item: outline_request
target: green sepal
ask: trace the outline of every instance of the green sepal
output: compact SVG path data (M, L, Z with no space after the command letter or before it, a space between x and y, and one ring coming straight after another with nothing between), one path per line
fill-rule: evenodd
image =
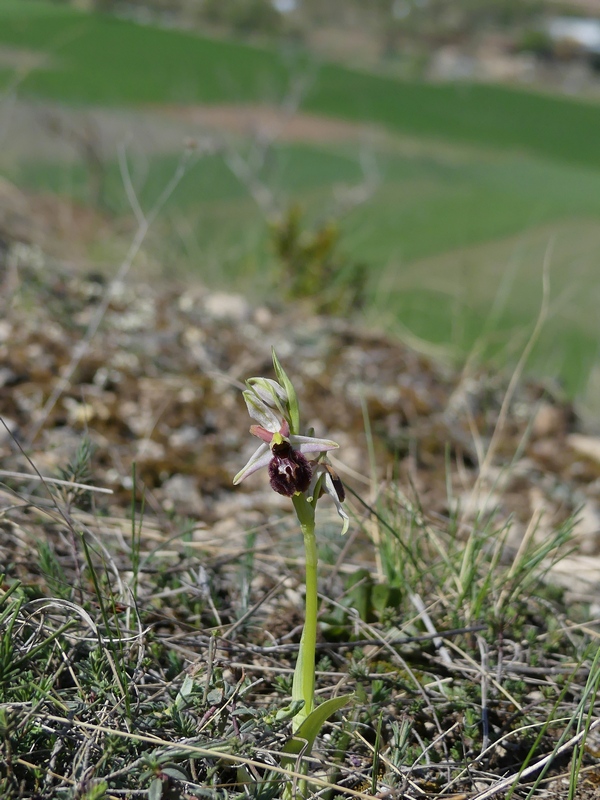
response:
M297 395L292 383L283 369L279 361L273 347L272 356L274 369L279 383L286 391L288 398L288 405L290 432L291 434L300 435L300 422L299 405Z
M189 778L184 771L176 767L171 766L161 767L161 773L163 773L169 777L175 780L182 781L189 781Z

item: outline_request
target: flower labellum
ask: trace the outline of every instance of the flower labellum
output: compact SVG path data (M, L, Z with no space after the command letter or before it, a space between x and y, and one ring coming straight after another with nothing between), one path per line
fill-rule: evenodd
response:
M290 497L298 491L303 492L308 488L311 480L311 466L303 454L308 453L319 453L338 448L338 444L330 440L291 434L285 420L280 423L279 431L273 432L260 425L251 426L250 432L263 442L236 476L233 482L235 486L255 472L265 467L269 467L269 474L272 479L271 462L276 459L280 458L277 468L283 470L287 468L296 474L305 475L304 462L308 465L309 482L304 486L304 479L300 477L300 485L304 487L290 492L281 492L271 483L272 487L278 492ZM283 448L277 453L275 448ZM293 470L290 464L296 465Z
M304 492L310 485L312 474L311 466L305 457L300 451L294 450L290 442L284 439L279 443L274 442L271 446L272 458L269 464L268 469L272 489L279 494L290 497L299 492Z

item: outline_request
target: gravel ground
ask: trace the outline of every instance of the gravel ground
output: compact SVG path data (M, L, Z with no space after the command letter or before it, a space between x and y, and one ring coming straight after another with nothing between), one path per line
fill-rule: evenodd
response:
M429 360L400 343L342 319L313 315L304 307L252 306L242 295L209 292L201 286L157 286L139 282L108 284L98 275L78 276L33 248L12 243L3 256L0 335L0 413L6 426L0 436L0 468L54 475L71 460L85 435L94 443L94 483L113 489L114 514L129 508L133 463L159 517L175 510L214 530L255 525L280 513L284 499L273 494L259 474L235 490L230 481L254 448L240 392L245 377L270 374L270 351L273 344L297 386L307 426L340 442L338 469L351 488L366 498L374 496L364 415L372 431L378 481L386 481L395 470L401 490L433 521L460 510L459 536L476 517L491 517L497 525L512 519L507 554L514 553L533 518L536 537L542 537L577 511L574 539L577 550L554 569L553 577L582 599L593 599L600 591L600 439L581 430L573 410L540 385L522 384L508 400L506 379L480 371L465 375ZM349 506L360 517L361 504L351 499Z

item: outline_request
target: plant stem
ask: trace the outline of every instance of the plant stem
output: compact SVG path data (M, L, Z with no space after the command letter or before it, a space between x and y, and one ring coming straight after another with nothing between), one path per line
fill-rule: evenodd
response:
M315 663L318 603L317 582L317 571L318 561L314 519L314 508L303 495L295 495L292 499L302 529L306 559L306 582L305 621L294 675L292 691L292 700L304 700L304 706L293 718L293 731L295 732L314 709Z

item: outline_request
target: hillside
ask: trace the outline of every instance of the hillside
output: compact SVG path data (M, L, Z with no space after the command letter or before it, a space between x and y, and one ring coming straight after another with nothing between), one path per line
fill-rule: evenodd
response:
M325 63L315 64L302 55L211 39L107 17L86 15L43 2L7 2L0 9L1 75L8 92L0 108L3 141L0 169L13 183L45 197L55 193L113 218L115 237L102 224L97 238L74 250L110 272L112 259L121 257L131 223L131 197L125 187L122 155L126 152L131 183L143 210L149 212L178 168L184 141L198 143L198 153L187 160L186 172L155 223L148 269L194 274L207 284L248 292L278 291L282 266L274 256L268 225L299 205L308 237L327 220L341 231L337 262L364 265L367 272L364 318L423 345L442 349L457 362L472 354L498 364L511 363L531 331L541 300L542 264L549 253L551 309L530 366L536 374L555 378L594 413L597 348L597 225L600 191L599 153L596 143L600 106L494 86L444 85L402 82ZM268 197L268 210L255 200Z

